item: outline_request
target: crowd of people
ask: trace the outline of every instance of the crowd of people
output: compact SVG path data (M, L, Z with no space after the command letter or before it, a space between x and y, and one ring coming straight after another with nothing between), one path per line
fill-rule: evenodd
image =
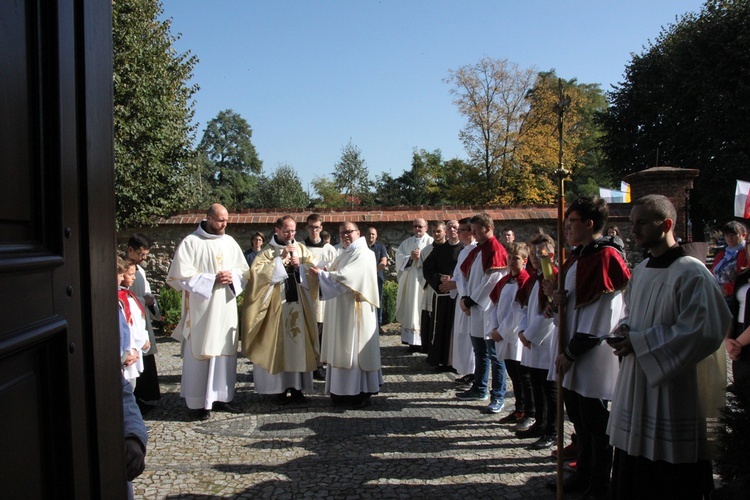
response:
M562 484L564 492L580 492L584 498L701 498L713 488L711 461L718 413L724 402L727 351L734 364L734 384L745 386L750 375L750 310L746 306L750 283L745 226L735 221L723 227L727 248L715 258L711 269L690 244L680 245L674 234L678 214L666 196L650 195L632 202L632 240L646 256L633 270L628 264L622 236L616 227L607 227L608 205L598 198L579 198L567 207L564 229L568 257L557 265L555 239L540 230L521 243L512 229L504 228L497 239L493 220L485 212L466 219L431 222L418 218L412 223L413 235L399 245L394 257L397 283L396 316L402 341L411 353L424 353L429 369L455 373L457 400L486 402L485 413L500 414L506 407L507 377L513 386L513 405L498 421L509 426L534 449L551 449L557 441L557 399L563 397L566 413L575 430L574 443L561 452L574 460L573 471ZM383 383L380 358L381 308L388 255L375 227L367 227L363 238L358 225L347 220L339 225L340 243L334 247L324 239L322 217L312 213L306 220L307 238L298 241L294 217L280 217L271 236L255 233L246 252L225 232L229 216L224 206L214 204L196 230L179 244L165 282L182 293L182 316L173 336L182 342L181 396L197 420L209 419L212 411L242 412L234 402L238 350L252 362L255 392L276 398L279 404L303 403L316 378L323 381L334 406L367 407ZM151 245L141 234L128 241L127 262L118 261L123 373L143 409L159 398L151 320L160 316L141 265ZM243 292L242 312L238 318L236 297Z

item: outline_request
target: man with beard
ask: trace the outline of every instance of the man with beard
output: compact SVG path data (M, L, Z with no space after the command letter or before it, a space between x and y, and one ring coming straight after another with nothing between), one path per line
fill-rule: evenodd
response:
M609 342L621 360L607 431L615 451L613 474L613 498L669 498L692 499L708 498L713 487L712 464L712 446L716 436L711 432L725 403L724 390L726 385L725 352L720 346L731 322L731 315L717 282L701 261L688 255L687 248L675 242L676 209L665 196L649 195L635 201L631 212L632 234L637 244L650 255L637 266L625 294L628 313Z
M213 204L195 232L184 239L178 246L167 276L167 284L182 292L182 317L172 336L182 342L183 363L180 395L185 399L187 407L193 410L197 419L204 420L210 418L210 409L240 413L241 409L231 403L235 391L238 333L238 323L236 297L242 290L248 277L248 266L242 250L233 238L225 233L229 217L226 208L219 204Z

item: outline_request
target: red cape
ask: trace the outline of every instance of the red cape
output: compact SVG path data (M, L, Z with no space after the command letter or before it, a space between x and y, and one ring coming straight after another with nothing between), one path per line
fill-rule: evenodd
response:
M461 265L461 271L465 277L468 277L470 270L477 256L481 251L482 257L482 268L485 273L489 270L494 269L501 269L507 267L507 253L505 249L493 235L483 243L477 245L469 254Z
M592 252L583 251L580 255L572 257L569 261L577 261L576 274L576 309L595 302L602 294L623 290L629 281L631 274L624 260L618 251L610 246L603 246L597 250ZM566 270L573 264L566 262Z

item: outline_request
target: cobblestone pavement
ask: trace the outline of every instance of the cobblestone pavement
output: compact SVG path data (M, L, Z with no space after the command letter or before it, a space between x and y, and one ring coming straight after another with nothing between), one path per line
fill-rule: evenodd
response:
M159 339L157 362L163 395L157 406L144 415L150 434L146 471L134 481L136 497L150 499L257 498L270 499L321 498L340 499L484 499L555 498L544 485L555 476L555 463L548 450L533 451L526 448L530 441L516 438L510 425L497 423L514 406L511 392L501 415L481 413L487 402L461 402L455 396L454 373L437 373L425 363L425 354L410 354L393 328L380 338L385 385L369 407L359 410L335 408L323 393L323 382L315 381L315 391L303 405L279 406L272 397L257 395L252 388L252 366L246 358L239 358L237 391L234 402L244 408L242 414L212 412L210 421L193 421L179 395L180 368L179 343L167 338Z

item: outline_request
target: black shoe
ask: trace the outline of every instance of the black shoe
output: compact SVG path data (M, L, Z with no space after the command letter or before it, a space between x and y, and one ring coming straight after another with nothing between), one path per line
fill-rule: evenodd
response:
M602 487L598 488L590 487L585 491L580 500L607 500L610 498L609 487Z
M290 400L287 396L287 392L285 392L276 395L276 400L277 404L284 405L289 404Z
M157 407L155 404L148 403L145 401L141 399L137 399L136 401L142 415L144 415Z
M473 374L469 374L458 378L453 381L458 385L469 385L473 383L474 379L474 375Z
M352 409L361 409L370 406L371 403L370 398L370 394L365 394L363 393L356 397L351 405Z
M211 414L209 410L201 409L197 409L199 410L193 410L192 413L194 419L200 421L205 421L209 419L210 419Z
M239 407L234 405L229 402L223 402L217 401L212 404L212 409L216 411L221 411L236 414L242 413L242 409Z
M516 437L521 439L538 438L542 437L545 434L541 426L536 425L532 425L528 430L522 431L516 431L515 434Z
M302 391L294 389L290 389L290 395L289 402L293 404L301 404L306 402L306 399Z
M529 446L529 448L537 450L548 449L555 445L557 440L557 436L550 434L543 435L536 441Z
M520 411L513 411L504 417L498 420L498 423L504 423L502 424L508 423L517 424L522 421L523 421L524 417L524 412Z
M314 380L323 381L327 380L326 379L326 375L325 368L321 366L322 367L318 367L318 369L313 372L313 376Z
M564 493L577 493L586 491L588 487L588 481L584 478L576 474L575 474L564 479L562 485L562 489ZM548 489L555 490L557 489L557 483L555 479L546 484Z
M420 345L409 345L409 352L413 354L414 353L421 353L422 349L422 346Z

